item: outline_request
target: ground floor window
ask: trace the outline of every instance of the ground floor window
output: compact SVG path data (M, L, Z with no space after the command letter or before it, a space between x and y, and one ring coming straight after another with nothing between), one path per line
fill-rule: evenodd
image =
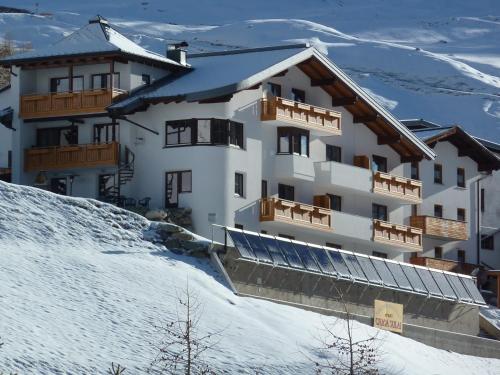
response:
M443 255L443 251L442 247L435 247L435 255L434 257L438 259L442 259Z
M113 191L115 187L115 174L102 174L98 176L98 197L101 198L107 197L111 195L112 195Z
M486 235L482 235L481 244L481 248L483 249L490 250L494 250L494 236L492 235L490 236Z
M465 251L460 249L458 250L457 251L457 261L461 263L465 263L466 259Z
M327 241L325 245L330 248L341 249L342 249L342 245L328 242Z
M68 189L67 178L63 177L65 178L52 178L50 181L50 191L61 195L67 195L68 191Z
M179 194L184 193L192 192L192 173L189 169L189 171L184 171L166 172L166 198L165 202L166 207L178 207L179 199Z
M380 252L376 251L373 251L372 254L374 256L381 258L387 259L388 257L387 253Z

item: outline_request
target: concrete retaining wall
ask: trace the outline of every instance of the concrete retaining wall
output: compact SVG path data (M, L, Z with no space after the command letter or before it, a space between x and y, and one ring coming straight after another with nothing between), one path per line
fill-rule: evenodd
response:
M500 342L478 337L479 329L479 315L477 306L461 304L409 294L404 292L363 285L318 275L305 273L237 259L234 251L229 250L222 262L226 274L235 290L239 295L256 297L294 306L328 315L343 316L347 307L356 320L369 325L373 325L374 305L375 299L404 304L404 314L403 336L411 338L431 346L464 354L486 357L500 358Z

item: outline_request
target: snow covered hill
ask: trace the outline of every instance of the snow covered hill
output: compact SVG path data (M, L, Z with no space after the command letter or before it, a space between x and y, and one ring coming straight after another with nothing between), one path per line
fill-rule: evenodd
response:
M256 0L246 2L230 0L129 0L113 1L91 0L76 2L61 0L3 0L1 4L27 9L38 14L0 14L0 36L6 36L20 42L31 42L36 47L48 44L80 26L97 13L104 15L135 40L153 50L163 53L166 44L174 40L188 40L192 52L236 48L302 41L309 41L326 53L364 87L376 95L400 118L422 118L444 124L460 124L477 136L500 141L500 30L500 2L496 0L434 0L413 0L402 2L398 0L375 0L359 2L340 0L284 0L278 1Z
M152 323L173 316L176 311L176 291L182 290L188 279L192 289L197 291L205 308L200 328L206 332L223 329L223 336L218 348L207 356L212 365L229 373L255 374L256 369L265 374L308 374L313 372L306 355L314 357L314 349L318 344L314 338L324 323L332 323L337 320L298 309L255 299L237 297L229 290L207 260L191 258L174 254L162 247L146 240L152 237L154 224L135 214L92 200L64 197L29 187L23 187L0 182L0 335L5 344L0 350L0 371L17 371L21 374L103 374L112 360L126 366L129 374L142 374L155 354L151 344L155 337ZM499 374L500 360L469 357L432 348L397 335L381 332L384 370L406 374ZM373 327L357 324L354 334L364 337L377 331Z

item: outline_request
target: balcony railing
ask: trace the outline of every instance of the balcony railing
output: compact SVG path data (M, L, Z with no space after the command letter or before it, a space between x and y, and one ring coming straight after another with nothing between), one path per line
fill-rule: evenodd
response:
M469 275L476 269L482 267L475 264L468 263L464 263L446 259L442 259L427 257L410 257L410 263L413 264L436 269L464 274Z
M430 216L411 216L410 222L412 226L422 229L424 235L446 239L457 240L468 240L467 229L467 224L466 222Z
M20 118L27 119L53 117L68 115L82 114L101 113L105 112L106 107L112 104L114 98L124 94L125 91L117 89L99 89L86 91L25 95L21 96L20 101Z
M381 172L376 172L373 176L373 193L382 194L389 196L396 197L410 201L414 203L422 203L422 182L408 178L396 176Z
M318 229L327 230L331 230L331 221L332 213L330 209L310 205L276 198L262 198L260 201L260 221L276 221L289 223L306 226Z
M43 171L74 168L87 168L118 165L119 159L119 144L116 142L105 144L99 144L79 145L50 147L27 149L25 151L25 171Z
M400 246L406 248L412 249L415 251L422 251L422 230L418 228L395 224L379 220L373 220L373 241L384 243L394 246Z
M298 125L313 130L318 130L336 135L341 135L341 113L331 110L279 97L271 97L266 99L262 99L261 112L261 121L282 121L294 125Z

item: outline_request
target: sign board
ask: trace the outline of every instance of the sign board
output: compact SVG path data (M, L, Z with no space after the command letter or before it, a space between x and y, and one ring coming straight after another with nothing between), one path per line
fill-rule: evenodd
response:
M375 300L374 313L374 327L398 333L402 333L403 323L403 305L384 301L380 300Z

